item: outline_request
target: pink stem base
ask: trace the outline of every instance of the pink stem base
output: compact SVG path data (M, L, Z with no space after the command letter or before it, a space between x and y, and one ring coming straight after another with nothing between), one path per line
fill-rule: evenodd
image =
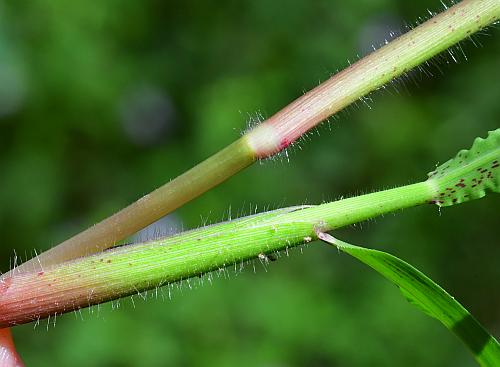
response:
M10 329L0 329L0 367L24 367L24 365L16 351L14 343Z

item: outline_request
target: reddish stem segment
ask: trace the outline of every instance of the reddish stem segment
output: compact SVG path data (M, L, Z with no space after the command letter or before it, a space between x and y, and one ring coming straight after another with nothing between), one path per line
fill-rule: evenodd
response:
M10 329L0 329L0 367L23 367L24 365L16 351Z
M17 273L23 272L38 271L43 267L99 252L110 247L217 185L251 164L258 158L266 158L286 148L309 130L331 115L404 73L498 19L500 15L500 0L464 0L386 45L331 78L293 102L234 143L175 179L147 195L110 217L24 264L17 268Z
M390 81L398 77L484 27L499 19L500 0L465 0L433 17L416 28L394 40L348 67L294 101L249 133L249 142L259 158L269 157L287 147L322 121Z

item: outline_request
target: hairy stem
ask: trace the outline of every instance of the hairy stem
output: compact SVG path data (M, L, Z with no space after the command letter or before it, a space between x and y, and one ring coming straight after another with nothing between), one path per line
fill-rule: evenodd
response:
M377 50L340 72L299 98L264 122L249 134L250 144L260 157L266 157L274 154L291 144L306 132L328 117L390 81L431 58L489 24L500 18L500 0L464 0Z
M426 182L378 192L311 207L298 207L282 209L211 226L150 242L116 248L96 255L56 265L35 273L26 273L0 280L0 327L6 327L64 313L140 292L237 264L241 264L247 260L258 257L265 258L264 254L285 250L291 247L309 242L316 238L315 232L318 228L323 231L341 227L389 212L429 202L437 192Z
M464 0L393 41L347 68L296 100L240 139L212 157L117 213L39 256L18 267L17 272L38 271L42 267L99 252L110 247L227 179L259 158L268 157L286 148L306 132L328 117L369 93L379 88L389 81L399 76L500 18L500 0Z
M224 271L227 266L240 264L256 257L267 262L266 254L286 250L290 247L310 242L317 237L317 233L334 229L393 211L427 203L448 206L484 197L489 192L500 192L500 129L489 132L487 138L476 138L470 149L461 151L454 157L435 169L424 182L350 198L322 205L285 208L215 225L144 243L119 247L91 256L50 266L36 272L18 274L0 279L0 328L32 321L115 299L207 273L218 269Z
M255 158L244 139L240 139L183 174L108 218L41 254L35 258L19 266L14 270L16 274L33 271L39 271L43 267L60 263L64 261L97 253L115 245L123 239L133 234L230 177L253 162ZM7 272L3 277L10 276Z

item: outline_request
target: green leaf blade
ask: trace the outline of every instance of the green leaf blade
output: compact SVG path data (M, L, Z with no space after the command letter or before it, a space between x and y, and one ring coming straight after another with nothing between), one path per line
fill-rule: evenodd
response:
M500 345L466 309L452 296L428 277L410 264L388 253L356 246L339 240L325 233L317 233L319 239L335 246L340 250L349 254L374 269L398 287L406 299L412 304L428 315L438 320L463 341L471 351L481 366L491 367L500 365Z

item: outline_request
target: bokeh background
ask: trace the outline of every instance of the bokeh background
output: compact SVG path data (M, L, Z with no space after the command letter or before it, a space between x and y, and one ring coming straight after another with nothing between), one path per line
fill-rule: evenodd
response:
M0 2L0 270L9 270L15 252L20 259L47 248L95 223L187 169L237 138L248 125L273 113L376 45L432 10L443 9L438 1L355 0L351 1L260 0L244 1L105 1L20 0ZM456 337L406 302L395 287L357 261L317 243L272 264L266 271L260 264L228 279L216 278L212 285L193 284L156 297L129 299L57 318L56 322L14 328L18 348L28 366L474 366L474 361ZM373 96L371 100L348 109L319 129L317 134L284 157L259 163L164 219L134 240L226 219L228 215L289 205L321 202L421 180L435 166L500 124L500 33L492 27L473 42L465 41L455 53L458 65L448 58ZM354 243L387 250L418 266L458 298L496 337L500 335L499 197L491 195L485 199L440 211L434 206L415 208L338 231L337 236Z

